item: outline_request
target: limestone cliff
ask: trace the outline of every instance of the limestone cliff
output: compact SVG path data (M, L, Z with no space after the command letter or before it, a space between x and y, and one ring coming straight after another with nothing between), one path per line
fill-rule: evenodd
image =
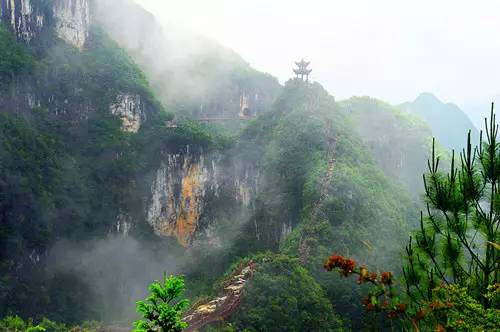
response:
M55 31L58 37L70 44L80 49L84 46L89 34L90 20L90 13L89 0L55 0L52 2L28 0L0 0L0 21L15 34L17 39L28 44L36 42L46 27L51 25L49 21L53 19L55 22Z
M191 153L188 146L183 152L176 154L167 154L160 166L156 171L150 189L150 197L147 209L147 221L151 226L156 234L160 236L174 236L184 246L190 246L197 235L205 234L209 242L217 243L217 234L211 231L213 216L206 216L215 211L207 211L208 205L216 205L213 200L232 200L236 204L249 208L257 193L259 176L251 167L246 167L222 160L220 155L212 155L201 153Z
M185 154L168 154L157 171L156 176L151 186L151 201L148 208L147 221L153 228L156 234L163 236L175 236L182 245L188 245L197 229L199 220L204 208L204 199L209 191L216 192L217 188L216 174L217 168L214 159L210 162L201 155L197 156L189 152L188 146Z
M116 99L116 102L110 106L110 112L115 115L119 117L122 123L122 130L128 132L137 133L139 130L146 117L141 100L140 95L119 94Z
M88 0L56 0L54 3L54 16L56 20L56 32L59 38L76 47L81 49L84 45L89 35L90 17L90 10Z
M252 201L256 196L259 186L259 171L250 165L240 165L235 167L235 175L233 180L234 186L234 198L239 202L245 206L250 206Z
M45 8L39 4L32 4L31 0L1 0L0 5L0 21L6 25L16 36L18 40L21 40L29 44L35 39L44 27L46 17L46 13L43 9Z

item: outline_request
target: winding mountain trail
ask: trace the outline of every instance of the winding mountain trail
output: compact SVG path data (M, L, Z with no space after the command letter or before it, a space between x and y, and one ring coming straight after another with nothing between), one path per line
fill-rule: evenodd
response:
M224 284L224 288L223 295L205 303L201 303L196 305L184 315L183 320L190 325L183 332L190 332L195 331L211 323L223 320L231 315L239 306L242 300L244 287L251 277L254 271L256 266L254 262L251 261L239 268Z
M314 223L322 217L326 217L324 213L321 209L321 206L325 200L329 198L329 191L331 184L333 178L336 160L337 136L333 133L331 119L325 123L324 133L328 148L328 165L327 170L321 181L320 194L318 200L312 205L309 222ZM309 256L310 248L307 242L307 237L305 238L301 238L298 249L299 255L299 263L304 266Z

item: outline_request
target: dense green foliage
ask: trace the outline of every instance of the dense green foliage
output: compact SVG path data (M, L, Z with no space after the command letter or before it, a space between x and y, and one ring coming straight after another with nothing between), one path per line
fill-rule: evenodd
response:
M0 332L65 332L69 331L80 332L95 332L99 330L100 326L97 322L88 321L78 326L69 326L65 324L52 321L44 318L35 324L32 319L24 320L18 316L9 316L0 320Z
M35 59L23 45L17 44L14 37L0 25L0 86L12 79L14 75L31 70L35 63Z
M237 330L260 331L341 331L342 323L333 311L333 307L326 296L325 292L309 273L294 260L282 255L265 254L252 258L257 267L244 291L245 295L239 309L230 319Z
M427 303L419 310L420 316L418 320L414 320L422 330L428 330L439 329L449 331L472 331L476 332L485 331L497 331L500 325L500 310L497 303L493 308L486 308L469 294L466 288L462 288L456 284L452 284L447 286L443 285L434 289L432 302ZM490 300L496 299L498 301L499 292L498 285L494 287L490 287L488 291L485 295ZM408 327L412 326L411 322L407 322Z
M143 319L136 322L134 332L151 332L155 331L168 332L181 332L188 325L181 321L181 314L189 305L189 301L185 299L181 299L184 289L184 279L180 277L171 276L167 278L165 274L163 282L155 281L149 287L151 294L143 301L137 301L137 309Z

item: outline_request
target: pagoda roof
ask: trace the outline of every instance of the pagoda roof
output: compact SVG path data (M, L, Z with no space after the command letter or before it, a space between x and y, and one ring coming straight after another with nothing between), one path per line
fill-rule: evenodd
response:
M311 62L306 62L303 58L301 61L297 62L294 63L300 68L306 68L310 63Z
M312 71L312 69L298 68L300 69L293 69L293 72L296 74L300 74L309 75Z

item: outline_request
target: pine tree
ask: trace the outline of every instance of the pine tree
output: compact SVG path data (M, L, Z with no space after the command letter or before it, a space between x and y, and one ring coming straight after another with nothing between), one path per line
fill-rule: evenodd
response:
M500 142L498 136L498 127L492 104L490 120L485 119L486 139L483 143L483 132L481 132L479 146L472 148L470 131L467 138L467 146L459 155L459 162L452 151L450 171L445 173L439 169L440 161L435 152L435 142L433 142L432 156L428 163L429 172L424 175L425 195L427 207L426 216L421 212L420 228L406 247L407 263L403 270L407 292L416 304L432 300L434 290L437 286L455 284L466 288L469 294L487 308L491 306L491 300L484 296L488 293L488 286L499 283L499 269L500 257L498 249L499 237L498 231L500 218Z

